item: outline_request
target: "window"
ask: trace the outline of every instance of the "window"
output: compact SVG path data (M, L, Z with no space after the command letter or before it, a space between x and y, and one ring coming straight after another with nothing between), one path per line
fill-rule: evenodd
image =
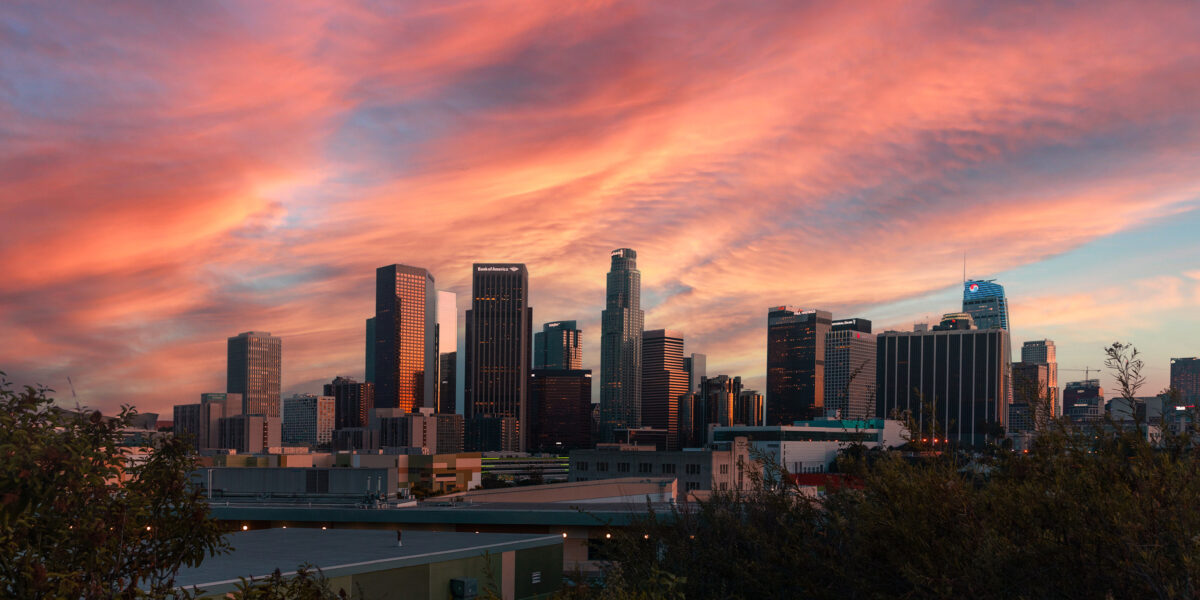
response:
M641 473L648 474L653 472L653 465L650 463L639 463L639 467L638 472Z
M722 490L727 490L727 483L725 482L721 482L719 485L719 489Z
M608 472L608 462L598 462L595 469L599 472Z
M588 469L588 462L584 461L580 461L582 462L578 462L576 468L581 471L587 471Z
M699 482L687 482L685 487L686 491L693 491L699 489Z
M617 464L617 471L623 473L628 473L630 470L630 463L626 463L622 462Z
M693 475L699 475L701 471L701 468L699 464L689 464L685 466L685 470L686 474Z
M721 464L719 470L720 474L725 475L727 475L729 471L728 470L729 465L727 464Z
M661 465L661 469L663 474L674 474L676 471L676 464L665 464L667 463Z

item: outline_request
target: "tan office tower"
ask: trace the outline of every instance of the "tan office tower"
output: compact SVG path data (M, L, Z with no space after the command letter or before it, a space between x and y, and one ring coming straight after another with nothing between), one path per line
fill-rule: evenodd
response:
M600 412L600 441L612 441L615 429L641 427L641 349L644 315L640 307L640 294L641 274L637 268L636 251L626 248L611 251L611 265L606 284L606 307L602 312L601 335Z
M281 339L266 332L244 332L227 339L227 393L241 395L243 403L241 414L260 415L279 419L281 412Z
M688 375L684 365L684 339L679 332L661 329L645 331L642 337L641 426L667 430L667 450L679 449L678 420L680 397L688 393Z

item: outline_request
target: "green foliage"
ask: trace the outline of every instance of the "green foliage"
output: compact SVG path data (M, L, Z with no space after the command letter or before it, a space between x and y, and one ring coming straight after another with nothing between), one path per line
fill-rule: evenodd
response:
M176 596L173 577L183 565L195 566L206 556L225 549L217 523L209 518L207 506L185 479L195 462L188 443L169 437L164 438L149 454L135 457L122 444L121 431L137 413L127 406L114 419L103 418L98 411L64 411L54 406L45 389L28 388L16 393L0 372L0 596L16 598L160 598Z
M833 488L820 498L794 486L779 466L767 465L751 491L714 494L710 500L645 519L640 525L618 535L603 589L575 591L573 597L714 598L1200 598L1200 484L1200 430L1149 439L1144 423L1125 424L1111 420L1080 427L1061 420L1049 423L1028 452L1015 453L994 446L988 451L948 448L935 451L918 442L890 452L853 447L839 461L839 470L854 484ZM1134 348L1120 343L1106 349L1122 395L1132 398L1141 384L1139 359ZM926 423L912 438L937 437L937 423Z
M330 583L320 570L308 565L301 565L295 574L285 578L278 569L265 579L257 581L242 579L229 600L344 600L350 597L343 591L335 593L331 590Z

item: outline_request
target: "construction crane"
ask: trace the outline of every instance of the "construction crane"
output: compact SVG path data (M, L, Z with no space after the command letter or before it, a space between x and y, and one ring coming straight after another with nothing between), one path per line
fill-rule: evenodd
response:
M1095 372L1099 375L1101 371L1100 369L1088 367L1082 368L1061 368L1057 371L1064 371L1085 372L1085 380L1090 379L1090 373Z

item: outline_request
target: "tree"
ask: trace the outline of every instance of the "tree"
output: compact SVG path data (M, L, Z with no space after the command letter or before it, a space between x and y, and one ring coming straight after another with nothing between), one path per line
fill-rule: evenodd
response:
M136 457L122 442L121 431L137 413L126 405L115 418L104 418L98 410L67 411L56 407L44 388L26 387L18 393L0 372L0 595L16 598L160 598L178 596L173 580L181 566L196 566L207 556L227 549L217 522L209 517L207 505L187 481L187 473L195 467L188 442L167 435L147 455Z

